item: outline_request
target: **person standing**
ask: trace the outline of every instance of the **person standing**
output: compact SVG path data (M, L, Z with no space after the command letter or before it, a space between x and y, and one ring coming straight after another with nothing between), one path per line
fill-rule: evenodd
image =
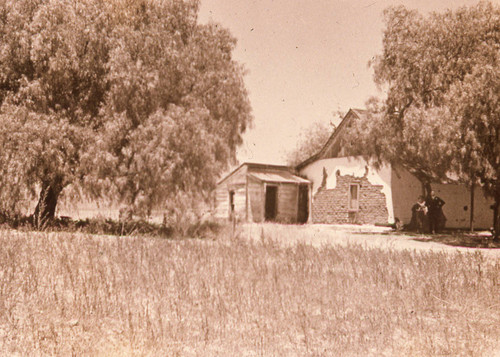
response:
M425 218L427 214L428 210L428 208L426 205L424 196L419 196L417 202L413 205L412 210L412 218L410 226L414 228L418 233L423 233L424 231L424 226Z
M428 208L428 215L430 232L433 234L439 231L444 225L444 216L442 208L446 202L436 195L434 191L431 191L426 201L426 205Z

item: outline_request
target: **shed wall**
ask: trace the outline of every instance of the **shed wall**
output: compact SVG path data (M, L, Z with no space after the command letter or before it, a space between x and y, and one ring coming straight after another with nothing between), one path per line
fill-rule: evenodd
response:
M298 185L294 184L289 184L283 183L278 186L278 211L276 219L280 222L284 222L293 223L297 222L298 206Z
M215 191L215 207L214 214L216 218L222 219L229 218L230 209L229 206L229 193L227 189L227 186L223 185L224 186L218 186Z
M215 205L214 214L216 218L223 219L230 219L230 210L229 203L231 190L235 192L234 197L234 206L236 217L241 220L246 219L246 176L247 168L243 166L226 179L218 184L215 193Z
M249 209L251 213L251 219L255 222L260 222L264 221L264 213L265 197L264 184L260 181L254 178L250 177L248 179L248 189Z
M222 185L216 189L215 218L226 219L232 218L230 216L230 208L229 204L230 196L230 192L234 190L234 212L237 219L242 220L246 220L246 186L243 184L233 185Z
M236 184L246 184L246 178L248 169L246 166L242 166L235 172L230 176L220 183L220 185L224 185L228 186Z

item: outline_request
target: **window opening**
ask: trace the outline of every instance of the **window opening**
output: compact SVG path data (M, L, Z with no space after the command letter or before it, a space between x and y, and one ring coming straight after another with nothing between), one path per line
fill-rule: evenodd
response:
M349 189L349 210L354 211L358 211L359 209L359 184L350 184Z

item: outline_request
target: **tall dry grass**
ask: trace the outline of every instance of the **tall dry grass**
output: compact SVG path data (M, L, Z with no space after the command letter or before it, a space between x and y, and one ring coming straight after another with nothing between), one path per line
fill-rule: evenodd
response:
M305 356L381 356L489 355L500 339L500 264L487 262L481 254L451 254L384 251L355 245L317 248L302 244L285 248L270 237L263 237L258 243L232 237L229 233L214 241L103 237L64 233L53 234L0 231L0 355L104 355Z

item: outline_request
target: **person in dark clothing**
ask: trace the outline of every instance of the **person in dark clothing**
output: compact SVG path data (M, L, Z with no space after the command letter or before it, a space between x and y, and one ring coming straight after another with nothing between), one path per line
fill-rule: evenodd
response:
M445 219L442 209L445 203L442 199L435 195L435 191L431 191L429 196L426 201L426 204L428 208L429 227L432 234L437 232L444 227L444 223Z
M424 225L426 214L427 216L428 208L425 202L424 196L419 196L417 202L412 207L412 218L410 226L414 229L419 233L423 233L424 229Z

